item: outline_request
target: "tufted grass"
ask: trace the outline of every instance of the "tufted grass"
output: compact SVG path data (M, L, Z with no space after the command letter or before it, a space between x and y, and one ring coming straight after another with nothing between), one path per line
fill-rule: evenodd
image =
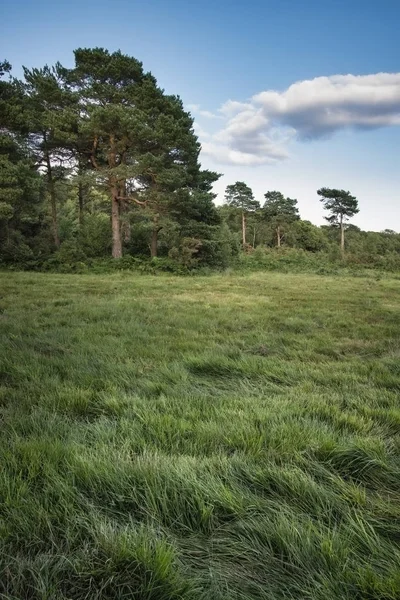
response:
M0 274L0 598L16 600L81 600L85 599L192 600L302 599L313 600L397 600L400 594L400 280L264 273L185 278L123 274L103 275Z

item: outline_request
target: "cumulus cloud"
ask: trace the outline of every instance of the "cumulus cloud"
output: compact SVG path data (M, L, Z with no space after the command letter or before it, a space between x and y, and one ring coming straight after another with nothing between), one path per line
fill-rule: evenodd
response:
M193 113L209 119L220 119L223 118L219 115L207 110L203 110L199 104L188 104L187 107L188 110Z
M274 162L282 160L288 157L287 151L271 142L266 138L260 146L255 150L254 146L250 151L244 145L242 150L230 145L211 141L201 141L202 149L203 153L211 157L217 162L221 164L239 165L246 166L255 166Z
M338 75L330 77L319 77L312 80L298 82L292 85L283 93L268 91L262 92L251 99L255 107L260 107L264 114L276 121L294 128L300 137L318 137L345 128L374 128L383 126L400 124L400 74L379 73L374 75L361 76L347 75Z
M224 116L228 117L232 117L236 114L241 112L247 109L252 109L252 103L246 103L235 101L229 100L223 104L219 110Z
M195 121L194 124L194 130L196 135L203 140L211 137L211 134L206 131L199 123Z
M250 165L256 165L283 160L288 156L287 144L292 138L305 139L317 139L343 129L370 129L379 127L400 125L400 73L380 73L372 75L359 76L351 75L337 75L296 82L283 92L269 90L256 94L247 103L230 100L222 105L218 112L224 120L224 125L219 131L208 136L207 143L203 143L203 152L224 163ZM196 107L198 115L206 117L208 112Z

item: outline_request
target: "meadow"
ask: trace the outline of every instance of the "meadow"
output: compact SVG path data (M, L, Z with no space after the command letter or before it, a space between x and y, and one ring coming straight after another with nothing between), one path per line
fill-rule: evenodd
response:
M392 278L263 273L185 277L141 275L129 273L71 275L0 272L0 598L6 600L245 600L249 599L356 600L399 600L400 589L400 280Z

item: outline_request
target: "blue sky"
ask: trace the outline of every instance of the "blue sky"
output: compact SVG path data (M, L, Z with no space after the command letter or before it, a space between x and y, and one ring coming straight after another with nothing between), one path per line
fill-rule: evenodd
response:
M224 186L237 180L247 181L260 201L267 190L276 189L298 199L302 217L321 224L323 216L315 189L324 186L349 189L360 201L360 213L353 221L363 228L377 230L392 228L400 231L400 166L399 162L400 132L400 42L398 34L400 2L391 0L370 1L350 0L250 0L246 1L206 0L200 3L178 0L63 1L58 2L18 0L4 8L0 25L1 55L13 64L15 75L21 75L21 66L41 66L59 61L66 65L72 65L74 48L100 46L113 50L119 49L140 59L168 92L179 94L194 116L203 147L202 164L225 175L215 187L222 202Z

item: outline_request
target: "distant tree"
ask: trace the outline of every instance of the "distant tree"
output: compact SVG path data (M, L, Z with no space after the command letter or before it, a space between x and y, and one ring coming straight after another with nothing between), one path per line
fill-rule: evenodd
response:
M277 191L268 191L264 196L266 200L262 210L264 218L272 224L275 230L277 243L277 247L281 247L282 235L286 227L291 223L299 219L300 218L297 206L297 200L284 197L282 193Z
M244 250L246 247L246 216L251 213L259 209L259 203L254 197L252 190L243 182L238 181L234 184L228 185L225 192L225 202L230 206L238 208L241 212L242 222L242 243Z
M318 190L317 193L321 198L320 199L323 204L325 209L329 211L330 215L326 219L332 226L339 226L340 230L340 245L342 258L344 258L345 252L345 222L359 212L357 197L352 196L349 191L324 187Z
M329 245L329 240L322 229L309 221L303 220L297 220L291 228L290 233L293 245L304 250L312 252L317 252L326 249Z

